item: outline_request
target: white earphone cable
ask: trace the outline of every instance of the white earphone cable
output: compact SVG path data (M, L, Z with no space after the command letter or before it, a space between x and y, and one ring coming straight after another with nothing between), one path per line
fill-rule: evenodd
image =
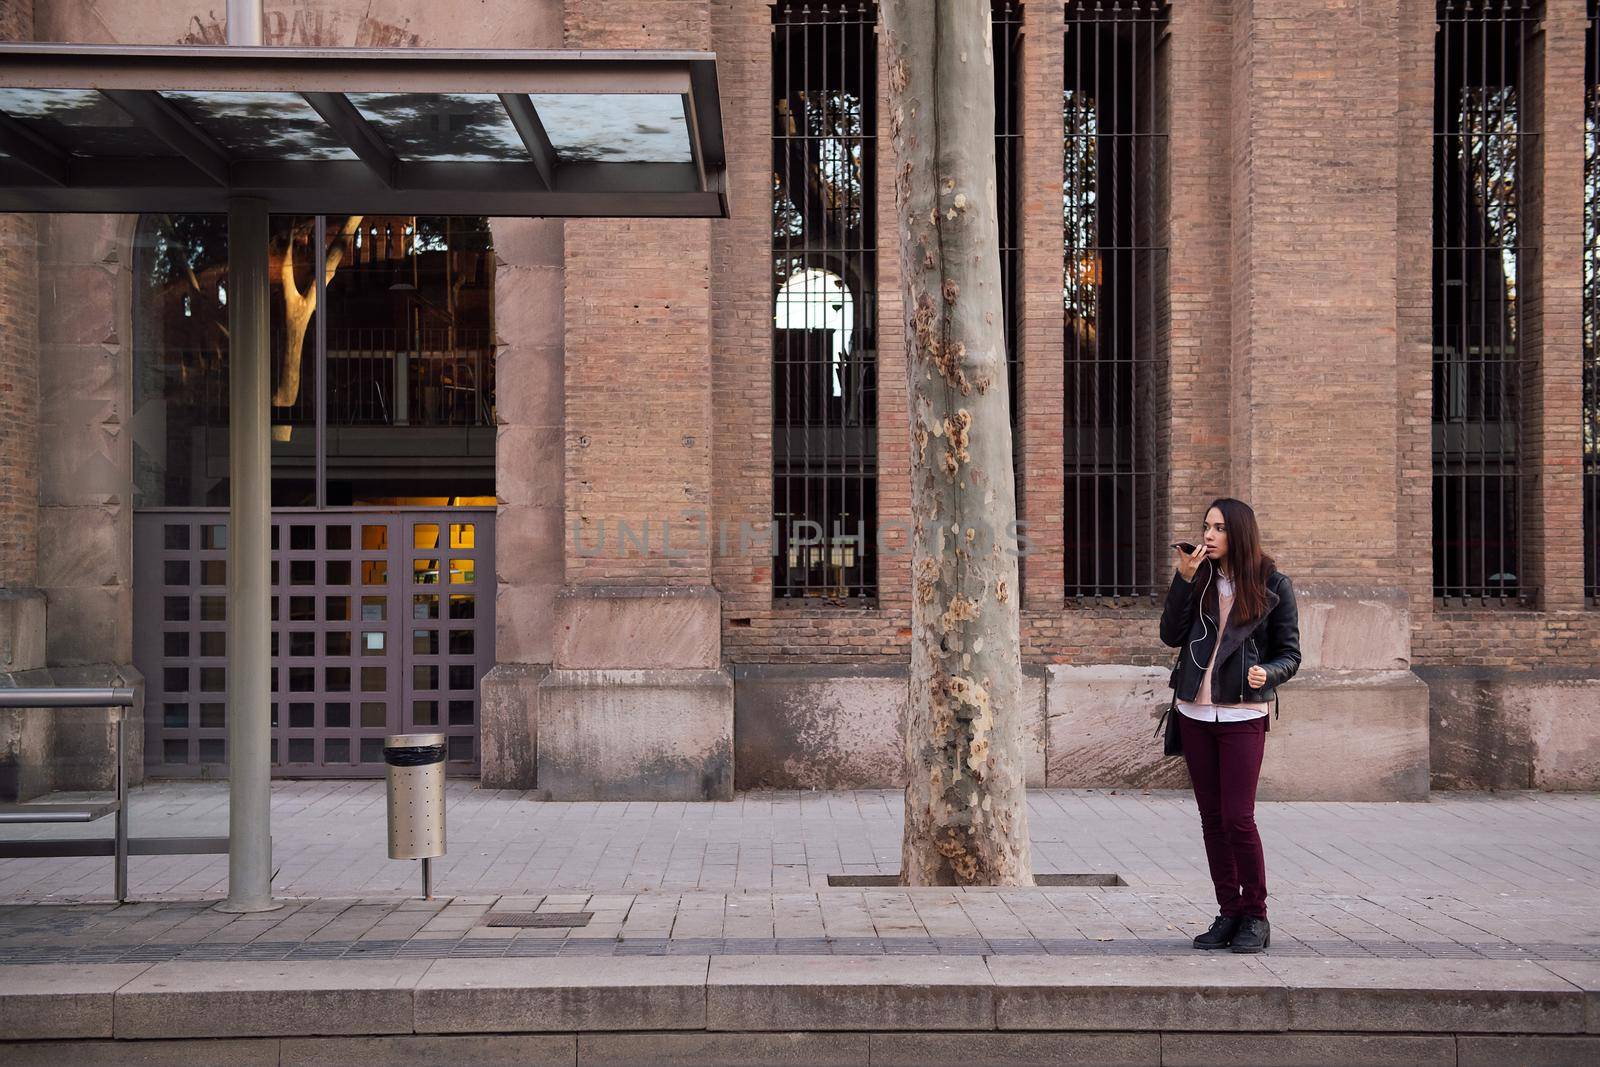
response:
M1193 644L1205 639L1207 635L1206 626L1206 621L1203 610L1203 600L1205 593L1209 586L1214 566L1208 572L1205 585L1202 589L1196 604L1196 611L1200 614L1202 623L1202 637L1188 643L1187 647L1191 657L1197 668L1204 670L1205 666L1200 664L1193 650Z

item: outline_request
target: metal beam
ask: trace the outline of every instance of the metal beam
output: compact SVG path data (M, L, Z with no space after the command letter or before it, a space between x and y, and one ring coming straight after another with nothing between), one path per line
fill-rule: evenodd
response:
M337 189L307 191L301 187L259 190L273 213L305 215L310 198L321 212L332 214L372 214L568 218L724 218L727 214L723 195L717 191L610 191L589 193L530 189L515 191L460 189L450 191L406 189L374 194L382 186L374 180L371 188L350 184ZM33 213L227 212L228 191L214 186L153 183L132 188L82 189L44 185L0 186L0 212Z
M696 60L689 64L691 85L690 102L695 123L690 135L697 145L707 170L721 171L727 163L720 107L720 96L714 60Z
M343 93L319 92L304 92L299 95L319 114L332 130L388 188L397 188L400 184L400 159Z
M132 707L134 700L134 690L126 687L89 688L48 686L38 687L0 688L0 708L69 708Z
M0 114L0 151L56 186L68 185L70 173L70 157L65 151L35 133L8 115Z
M378 48L312 50L270 47L248 49L41 44L0 44L0 85L22 88L79 88L86 84L115 89L181 88L194 91L229 91L619 93L680 94L691 91L691 63L715 61L715 53L687 51L630 51Z
M101 89L103 94L142 126L165 143L216 184L224 187L228 185L230 161L225 150L181 113L178 109L154 90Z
M540 119L527 94L501 93L499 97L506 112L529 154L545 189L554 189L556 184L555 173L557 162L557 154Z
M0 841L0 858L42 858L115 856L117 842L111 838L19 838ZM224 837L173 837L129 838L127 842L127 855L198 855L227 853L230 838Z
M272 212L303 214L310 210L327 213L478 215L540 217L723 217L719 187L702 189L695 165L684 163L562 163L555 172L556 189L543 189L533 163L453 162L401 163L399 189L387 187L365 164L357 160L323 161L240 161L231 166L233 189L245 189L267 201ZM0 176L0 211L51 212L226 211L230 190L208 183L183 161L170 157L159 159L74 159L71 187L7 183ZM722 172L707 169L706 184L713 186Z

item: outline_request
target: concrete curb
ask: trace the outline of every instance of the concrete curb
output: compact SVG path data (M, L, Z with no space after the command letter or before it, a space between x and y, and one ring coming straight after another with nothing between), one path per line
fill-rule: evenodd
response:
M1095 959L1072 957L901 957L881 956L703 956L517 959L34 965L0 967L0 1039L25 1062L92 1063L118 1049L123 1063L166 1049L173 1055L148 1062L321 1062L325 1051L343 1067L439 1054L459 1063L811 1063L971 1062L980 1049L986 1062L1207 1063L1495 1063L1600 1062L1600 962L1274 959L1202 956Z

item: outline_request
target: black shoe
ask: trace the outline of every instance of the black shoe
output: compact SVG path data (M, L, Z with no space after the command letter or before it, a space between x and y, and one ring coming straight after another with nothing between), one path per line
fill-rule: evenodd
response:
M1223 916L1219 914L1215 919L1207 932L1193 938L1193 947L1197 949L1211 950L1228 948L1241 924L1241 918Z
M1246 917L1241 922L1237 932L1231 942L1231 951L1238 953L1259 953L1270 946L1270 924L1266 918Z

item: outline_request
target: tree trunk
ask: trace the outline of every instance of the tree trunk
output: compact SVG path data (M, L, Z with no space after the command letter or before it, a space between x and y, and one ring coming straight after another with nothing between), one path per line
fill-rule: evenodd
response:
M298 402L301 383L304 346L307 329L317 304L317 288L315 282L315 265L313 261L313 280L304 293L297 288L293 253L294 243L292 235L282 260L280 273L282 293L285 305L285 352L277 385L272 400L273 407L290 407ZM339 232L335 234L325 255L324 288L332 281L342 262L346 247L360 226L363 216L357 215L348 218Z
M914 585L910 688L903 733L908 778L901 879L905 885L1032 885L1025 801L1014 482L1004 343L994 147L994 96L990 12L988 3L884 0L889 100L905 310L911 444Z

